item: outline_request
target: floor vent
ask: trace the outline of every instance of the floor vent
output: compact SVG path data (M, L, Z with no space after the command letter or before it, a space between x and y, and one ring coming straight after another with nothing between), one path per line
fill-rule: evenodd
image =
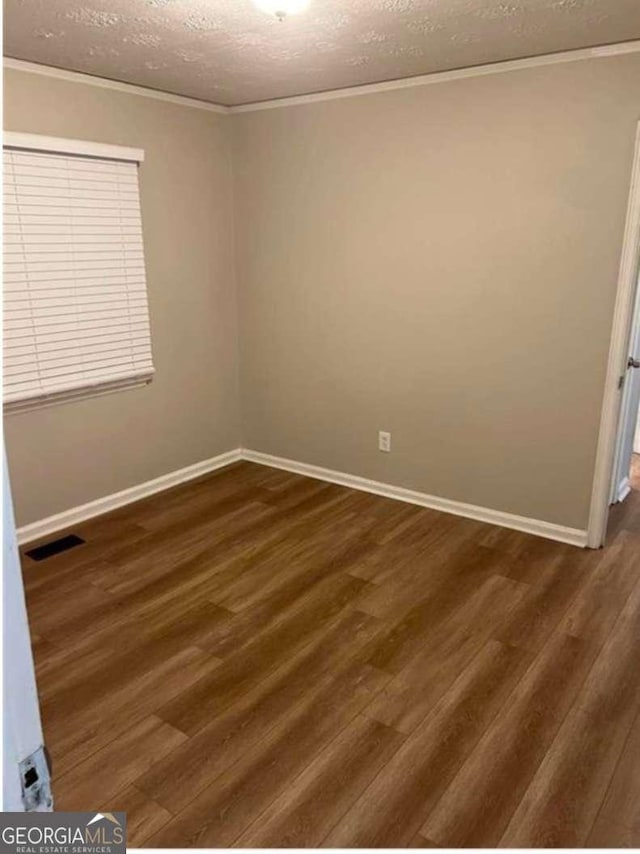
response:
M43 545L36 547L25 552L28 557L36 561L41 561L60 553L85 543L85 540L76 535L68 535L49 542Z

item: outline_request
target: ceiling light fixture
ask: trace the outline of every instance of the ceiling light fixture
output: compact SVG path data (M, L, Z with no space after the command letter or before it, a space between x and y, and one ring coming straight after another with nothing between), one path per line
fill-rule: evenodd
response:
M300 13L308 7L309 0L254 0L254 4L262 11L275 16L282 22L288 15Z

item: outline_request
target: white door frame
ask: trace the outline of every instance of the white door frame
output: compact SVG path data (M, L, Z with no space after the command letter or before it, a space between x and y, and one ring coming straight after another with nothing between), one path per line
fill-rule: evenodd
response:
M632 172L617 289L597 450L588 527L587 546L593 548L598 548L604 544L608 519L611 485L620 428L622 394L619 384L620 377L626 375L637 285L638 263L640 255L640 122L637 127Z
M44 785L43 794L48 787L48 770L37 764L42 761L43 739L30 636L17 543L10 485L3 445L3 566L2 589L3 597L2 624L3 682L2 688L3 706L3 782L0 808L5 812L21 812L27 808L19 765L35 756L34 764ZM40 811L48 811L52 808L50 798L45 797L28 808Z
M633 451L634 440L638 418L638 408L640 404L640 377L634 370L628 369L621 394L620 417L610 493L610 505L623 501L631 491L630 478L631 455ZM628 353L630 357L636 358L640 351L640 288L637 283Z

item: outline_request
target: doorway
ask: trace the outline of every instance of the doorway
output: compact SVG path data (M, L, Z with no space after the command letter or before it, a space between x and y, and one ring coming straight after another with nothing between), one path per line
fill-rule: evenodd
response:
M629 196L610 346L588 526L587 545L591 548L598 548L604 545L616 508L625 505L632 492L640 498L640 492L633 492L637 468L633 452L640 402L640 285L639 281L640 259L640 122L637 127Z
M633 490L640 490L638 479L640 475L640 383L640 277L637 281L632 324L629 337L628 357L626 361L625 370L620 379L621 389L620 418L609 504L614 505L625 501Z

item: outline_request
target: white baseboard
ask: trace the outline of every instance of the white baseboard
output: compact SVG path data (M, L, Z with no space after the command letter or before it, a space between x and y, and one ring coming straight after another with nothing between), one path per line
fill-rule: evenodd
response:
M23 544L35 540L195 478L243 459L251 462L284 470L389 498L531 534L581 547L587 546L587 531L571 528L443 498L341 472L251 450L238 448L135 486L21 527L17 531L18 544Z
M615 501L618 503L624 501L631 491L631 483L629 477L625 477L621 482L618 488Z
M17 539L19 544L27 543L107 512L136 501L184 482L191 480L242 459L242 452L239 448L221 454L209 459L166 474L154 479L124 490L106 496L51 516L36 522L28 524L17 529Z
M583 547L587 547L587 531L563 526L540 520L533 519L435 496L341 472L336 471L243 448L242 456L245 460L322 480L393 499L531 534L573 545Z

